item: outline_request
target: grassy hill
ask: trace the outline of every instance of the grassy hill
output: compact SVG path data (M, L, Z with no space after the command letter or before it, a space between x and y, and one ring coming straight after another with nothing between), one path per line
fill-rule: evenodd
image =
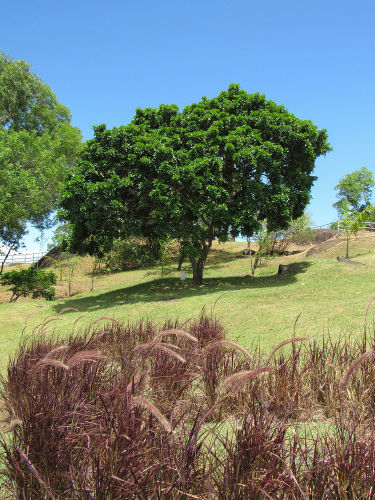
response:
M51 333L37 342L25 342L10 367L8 380L2 393L0 453L4 449L0 498L16 488L34 497L72 497L66 491L90 491L95 498L133 498L135 491L150 499L154 491L174 491L173 499L186 492L193 498L206 498L208 491L218 498L261 498L259 491L271 498L308 496L312 498L370 498L374 488L374 340L362 335L366 309L374 294L375 257L371 235L362 235L351 243L351 255L360 265L337 262L336 255L345 255L345 241L331 240L288 256L268 259L253 278L249 276L249 257L242 256L243 243L216 244L208 260L204 286L181 285L174 261L163 271L157 267L116 274L99 274L91 291L91 258L78 259L69 298L66 266L57 287L57 301L51 302L25 300L8 305L9 291L1 291L0 370L4 370L22 335L30 335L42 322ZM57 340L54 336L90 326L99 332ZM219 323L198 317L202 310L214 315L227 330L226 341ZM159 328L167 318L181 320L177 330ZM153 320L155 325L126 327L140 318ZM373 308L369 308L367 333L373 331ZM286 274L277 275L280 262L288 268ZM125 322L125 326L110 325L111 318ZM312 337L316 341L300 343L301 337ZM328 331L331 340L319 342ZM281 341L297 336L292 343ZM192 317L196 321L181 324Z
M161 266L113 274L101 274L95 278L93 291L91 291L91 258L81 258L77 264L72 281L72 297L67 297L67 269L63 268L63 280L57 283L57 299L53 303L42 300L20 300L13 304L8 304L10 293L4 289L0 291L0 369L4 371L9 355L15 351L24 328L26 334L31 334L33 327L57 315L63 308L76 308L66 312L50 325L56 334L71 332L74 322L78 320L74 328L84 327L100 317L111 317L124 322L132 322L144 318L162 322L167 318L185 320L197 317L204 307L209 314L214 307L214 313L227 330L227 336L247 348L256 343L261 343L264 350L269 350L279 342L293 335L293 326L297 316L301 313L296 327L298 335L319 336L328 331L334 335L359 334L364 324L364 316L367 305L375 294L375 240L366 232L350 242L350 256L364 266L352 266L337 262L336 255L345 256L345 243L342 239L335 244L308 257L304 256L310 247L301 248L302 253L269 259L256 272L256 277L249 277L250 272L249 257L241 255L246 243L230 242L223 244L215 243L206 265L204 286L191 286L191 267L187 261L182 269L187 273L186 283L182 285L174 262L169 264L162 275ZM279 263L289 266L286 275L276 275ZM368 321L372 321L373 316L371 308ZM55 272L60 279L60 270Z

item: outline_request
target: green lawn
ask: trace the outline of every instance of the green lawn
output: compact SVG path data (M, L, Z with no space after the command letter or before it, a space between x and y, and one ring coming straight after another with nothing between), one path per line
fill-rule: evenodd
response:
M182 287L173 263L162 277L160 268L152 268L96 277L94 291L90 291L91 281L87 259L78 268L73 283L73 291L81 292L69 298L65 297L52 302L25 300L11 304L5 303L9 295L3 292L0 296L0 370L4 370L9 356L15 351L24 327L26 334L31 333L33 327L68 307L76 308L79 312L69 311L59 317L64 321L50 322L51 328L56 327L55 334L71 331L73 322L83 315L88 315L78 321L76 328L88 326L94 320L104 316L127 322L133 322L141 318L163 322L165 318L185 320L198 316L204 307L209 315L216 301L214 313L227 329L228 337L246 347L259 342L267 350L286 338L293 336L293 326L297 315L301 313L296 329L298 335L320 335L328 331L334 335L347 333L358 334L363 329L365 311L368 303L375 294L375 240L371 238L361 238L351 242L351 257L367 266L351 266L337 262L336 255L345 255L344 241L325 253L306 258L301 254L269 259L263 267L257 270L255 278L245 276L249 271L249 257L241 256L241 251L247 244L241 243L216 244L209 257L205 273L205 285L192 287L190 266L187 262L182 270L187 271L187 283ZM277 272L279 262L288 265L288 274L278 276ZM57 289L60 295L66 295L66 283L62 281ZM372 324L373 314L371 308L368 321Z

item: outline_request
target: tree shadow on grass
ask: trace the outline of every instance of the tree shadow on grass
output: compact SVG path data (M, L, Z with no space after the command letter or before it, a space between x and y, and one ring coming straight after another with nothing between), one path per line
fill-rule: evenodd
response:
M53 307L58 312L65 307L72 307L77 309L81 312L89 312L129 304L152 302L166 302L196 296L203 296L211 293L245 289L259 289L273 287L287 286L297 281L296 275L305 272L312 263L307 261L288 264L286 274L261 277L240 276L211 278L204 279L204 284L200 286L192 285L190 280L183 285L179 278L171 277L161 278L139 284L117 289L89 297L72 297L61 301Z

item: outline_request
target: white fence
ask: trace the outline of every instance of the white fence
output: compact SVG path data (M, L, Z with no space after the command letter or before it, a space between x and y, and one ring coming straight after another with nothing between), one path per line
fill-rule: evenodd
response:
M6 260L4 265L16 264L25 263L33 263L39 261L39 259L45 255L45 253L41 252L35 252L37 253L15 254L9 255L7 259ZM5 256L6 255L0 255L0 266Z
M335 229L339 231L341 231L345 229L345 225L342 221L338 220L331 223L314 227L311 229L317 229L330 228ZM364 221L360 227L360 230L373 231L375 231L375 222L373 221L366 221L365 223Z

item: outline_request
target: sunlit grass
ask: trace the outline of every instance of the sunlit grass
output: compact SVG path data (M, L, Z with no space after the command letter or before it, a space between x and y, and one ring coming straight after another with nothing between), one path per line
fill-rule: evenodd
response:
M114 274L99 273L94 280L94 290L91 291L91 258L82 258L78 263L71 283L73 296L68 298L67 268L63 268L63 280L57 283L57 301L51 302L40 300L21 300L13 304L8 304L10 293L2 290L0 294L0 368L4 370L9 356L16 350L23 328L26 324L26 334L30 334L34 326L55 315L64 308L71 307L79 311L68 311L60 317L65 320L51 324L57 333L71 330L72 323L84 314L75 327L83 327L100 316L110 316L125 322L133 322L143 317L162 322L166 318L185 320L196 317L204 307L209 312L215 306L214 314L227 329L228 337L246 348L259 341L265 351L293 334L293 326L297 315L302 313L296 326L298 335L310 336L319 335L329 330L331 334L360 333L364 322L364 314L367 304L375 294L375 253L373 249L375 242L374 238L360 238L350 242L350 257L368 266L351 266L337 262L336 255L345 255L345 245L344 241L324 253L307 258L302 253L285 257L268 259L253 278L245 275L250 274L249 258L241 254L247 243L236 243L216 244L208 259L202 286L191 286L191 271L189 263L185 262L183 269L187 275L186 283L182 285L174 262L167 266L162 275L160 266ZM277 272L279 263L288 264L288 274L278 276ZM60 270L56 269L56 274L60 279ZM371 308L368 321L372 321Z

